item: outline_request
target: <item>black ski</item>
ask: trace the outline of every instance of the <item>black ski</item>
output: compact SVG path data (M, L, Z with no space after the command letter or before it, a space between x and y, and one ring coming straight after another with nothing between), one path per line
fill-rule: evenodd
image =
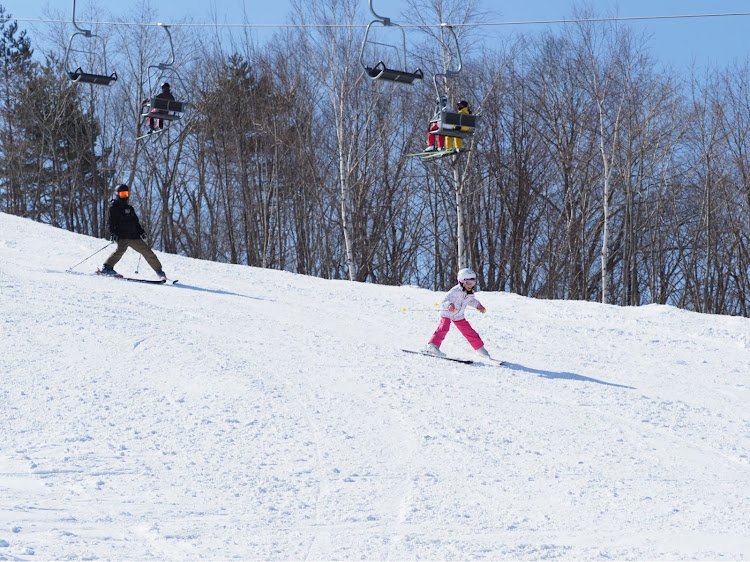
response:
M167 280L165 279L155 280L132 278L124 277L119 277L119 278L126 281L143 283L158 284L177 284L179 280Z
M126 281L142 283L155 284L174 284L178 283L178 280L169 281L165 279L153 280L148 279L132 278L126 277L121 274L111 275L106 275L101 272L101 270L97 270L97 274L102 276L109 277Z
M143 283L156 284L164 284L168 283L166 279L154 280L134 278L123 277L118 278L126 281Z
M403 349L401 350L407 353L417 354L435 358L466 364L474 364L473 360L455 358L451 357L442 357L435 355L418 351Z

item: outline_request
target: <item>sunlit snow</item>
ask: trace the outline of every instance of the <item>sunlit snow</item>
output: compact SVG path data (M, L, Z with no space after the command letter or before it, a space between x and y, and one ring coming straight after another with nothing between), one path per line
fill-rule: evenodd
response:
M145 285L93 275L112 248L105 249L70 272L65 271L106 244L106 240L82 236L0 213L0 560L95 559L162 560L288 559L449 560L488 559L749 559L750 551L750 323L748 319L703 315L660 305L624 308L593 303L534 300L507 293L480 292L487 314L467 314L491 353L508 364L460 364L400 352L423 347L438 323L435 305L444 292L317 279L278 271L206 262L159 253L166 272L178 285ZM127 275L154 277L148 266L131 249L116 268ZM476 358L455 328L442 346L451 357Z

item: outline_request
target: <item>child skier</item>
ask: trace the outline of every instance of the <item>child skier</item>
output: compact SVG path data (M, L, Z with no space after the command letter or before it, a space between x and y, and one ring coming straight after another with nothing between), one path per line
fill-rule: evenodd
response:
M452 321L477 353L482 357L489 358L489 354L485 348L482 339L465 318L464 313L467 306L474 306L481 314L487 311L474 295L474 289L476 285L476 274L472 269L464 268L459 271L457 276L458 284L447 293L441 304L441 319L437 329L423 351L429 354L444 357L445 355L439 348L448 332Z

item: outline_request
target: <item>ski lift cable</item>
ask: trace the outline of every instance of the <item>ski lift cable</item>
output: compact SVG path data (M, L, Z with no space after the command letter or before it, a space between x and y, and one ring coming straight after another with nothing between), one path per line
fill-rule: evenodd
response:
M607 22L649 21L691 19L700 19L750 16L750 12L728 12L720 13L686 14L647 16L624 16L589 18L582 18L485 22L442 23L426 24L400 24L405 28L414 28L437 27L448 25L455 27L481 27L561 24ZM170 23L170 27L186 27L235 28L366 28L368 24L316 24L248 23ZM124 26L137 26L144 27L161 25L159 23L145 22L99 21L94 20L74 22L70 20L36 18L0 17L0 23L14 22L56 24L78 24Z

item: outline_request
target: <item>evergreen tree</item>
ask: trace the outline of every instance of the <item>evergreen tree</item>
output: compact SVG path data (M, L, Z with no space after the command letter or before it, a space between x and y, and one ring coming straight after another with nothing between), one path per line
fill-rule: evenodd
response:
M23 190L22 171L22 156L24 149L18 138L18 124L17 114L23 95L36 66L32 61L33 51L25 30L19 32L18 23L9 20L11 14L6 14L4 7L0 5L0 210L19 215L26 214L26 204Z
M24 102L18 114L21 119L17 127L27 149L22 157L25 173L23 178L28 206L27 213L34 218L72 231L97 235L98 208L107 178L101 174L101 156L94 151L101 130L96 117L85 113L78 89L71 85L60 69L60 62L51 56L30 81Z

